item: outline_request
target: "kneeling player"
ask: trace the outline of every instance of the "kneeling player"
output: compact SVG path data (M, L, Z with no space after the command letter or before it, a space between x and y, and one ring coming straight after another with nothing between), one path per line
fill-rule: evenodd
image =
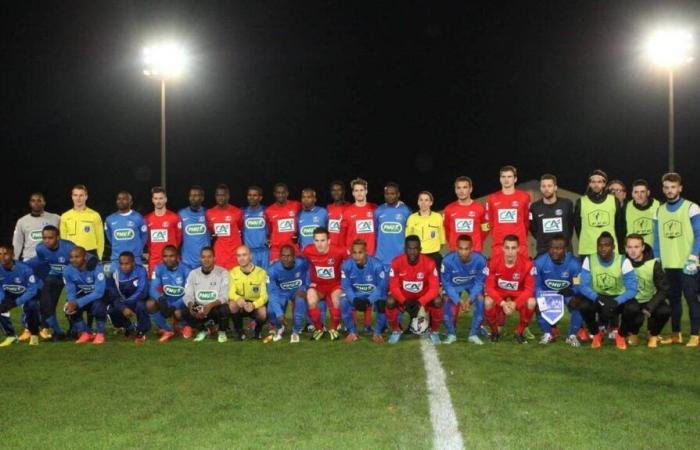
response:
M442 298L439 294L439 281L436 267L433 259L421 253L421 244L419 236L411 235L406 237L404 254L397 257L392 261L390 274L389 295L387 299L386 310L387 319L393 331L387 341L391 344L395 344L400 340L402 333L399 323L399 313L408 312L411 320L415 318L422 308L430 314L430 338L433 344L440 344L440 339L438 331L443 318Z
M104 299L105 295L106 283L102 264L97 264L92 268L88 267L87 253L83 247L75 247L70 252L70 265L64 269L64 281L67 294L64 310L70 323L72 332L80 333L75 343L82 344L91 342L97 345L104 343L104 338L107 310L106 303ZM97 332L94 336L88 331L87 325L83 318L85 313L95 319Z
M264 339L264 343L280 341L285 328L284 323L284 315L289 301L293 299L294 303L294 314L293 325L290 343L299 343L302 323L307 318L306 292L309 281L309 271L306 259L295 256L295 247L290 244L286 244L281 247L279 260L271 265L268 271L267 285L268 297L268 317L274 328L270 335Z
M505 323L506 317L518 310L519 316L519 322L515 330L515 338L518 343L528 343L524 333L535 311L536 303L534 296L534 268L529 258L521 253L519 249L519 238L514 235L506 235L503 240L501 252L489 262L489 273L486 279L485 316L491 328L491 341L496 342L500 339L502 327Z
M118 259L119 267L113 274L115 290L112 294L112 300L109 312L110 317L114 325L121 328L125 328L127 337L129 337L136 331L135 344L141 344L145 342L146 334L150 328L150 319L146 305L146 301L148 297L148 279L146 270L141 266L135 264L135 258L133 253L126 251L120 254ZM132 318L137 318L137 326L133 324Z
M266 284L267 274L265 270L253 264L250 250L246 245L237 247L236 254L238 265L230 271L229 286L229 305L235 329L239 340L245 340L246 336L243 327L243 318L247 316L256 321L255 338L260 340L263 326L267 319L267 310L266 306L268 299Z
M368 255L366 241L357 238L352 245L352 253L351 258L346 259L342 266L341 273L341 283L343 291L340 302L343 321L349 333L344 341L351 343L358 340L356 326L353 316L353 310L365 312L368 308L374 308L377 314L376 324L373 335L373 342L378 343L384 342L381 333L386 326L386 317L385 313L387 294L387 282L382 262L378 259Z
M183 321L183 313L186 308L183 299L188 272L184 265L179 263L177 247L168 244L162 251L162 262L156 266L152 276L149 291L150 297L146 304L151 318L162 331L159 342L163 343L169 341L174 335L173 329L165 319L171 317L178 321ZM182 338L189 339L192 335L192 329L189 325L185 325L182 330Z
M200 252L200 262L201 266L191 271L188 275L185 288L184 302L187 308L184 312L184 317L187 323L199 330L194 342L202 342L207 336L206 325L207 321L211 320L218 323L218 342L223 343L227 341L226 331L228 330L228 324L230 313L228 302L229 282L229 274L224 268L215 265L215 256L212 247L204 247Z
M484 345L478 334L484 314L484 299L483 295L485 279L488 272L486 259L479 253L472 251L472 238L467 235L460 235L456 241L456 251L450 253L442 260L441 275L442 284L444 291L443 297L444 305L444 321L448 334L446 339L443 343L450 344L456 341L456 324L459 310L468 311L474 305L474 311L468 341L474 344ZM467 299L461 301L461 296L464 291L469 295Z
M0 271L0 312L2 320L0 322L3 326L6 338L0 346L8 346L18 340L10 319L7 315L14 307L21 307L25 316L27 327L30 333L29 345L39 345L39 327L40 323L39 302L37 298L39 288L39 284L32 270L28 265L14 260L14 251L12 245L0 245L0 263L2 267Z

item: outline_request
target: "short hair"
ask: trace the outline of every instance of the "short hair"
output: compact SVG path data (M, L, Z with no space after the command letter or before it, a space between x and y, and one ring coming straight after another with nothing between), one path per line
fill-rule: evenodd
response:
M200 254L201 255L206 251L208 251L215 255L215 251L214 251L213 247L209 246L206 246L202 248L201 247Z
M316 227L313 231L313 236L315 236L320 234L324 234L328 237L329 236L329 232L327 228L323 227Z
M517 169L515 166L511 165L504 165L506 166L502 166L499 170L499 174L501 174L505 172L512 172L516 178L517 176Z
M420 191L417 198L420 198L421 195L425 195L429 197L432 203L433 201L434 203L434 198L432 193L426 190L422 190L424 191Z
M310 187L306 187L302 189L302 195L305 192L309 192L316 196L316 190Z
M39 197L43 200L45 200L45 198L42 192L37 191L30 193L30 199L35 196Z
M555 233L557 234L552 235L549 242L550 244L555 241L563 241L565 245L568 243L568 240L566 236L562 233Z
M297 254L296 253L296 250L294 246L291 244L285 244L281 246L280 251L280 255L283 250L287 249L291 250L293 255Z
M682 186L682 178L680 174L675 172L671 172L664 174L662 177L662 183L667 181L670 182L677 183Z
M558 181L556 176L552 174L548 173L545 174L544 174L540 177L540 181L550 180L555 184L553 185L558 185Z
M607 173L600 169L594 169L589 175L588 179L592 178L594 176L601 176L607 183L608 178Z
M345 186L343 181L337 179L332 181L331 182L329 185L329 189L331 189L335 186L339 186L344 189L344 185Z
M230 193L230 189L228 185L223 183L221 183L216 186L215 190L223 190L227 192L228 193Z
M4 242L6 243L0 243L0 249L5 249L10 252L14 252L14 247L12 244L8 243Z
M135 259L135 254L130 251L124 251L119 254L119 258L126 257L132 260L133 262Z
M151 195L161 193L167 196L166 190L161 186L156 186L152 188L151 189Z
M419 237L416 235L407 235L404 242L405 245L409 243L410 242L418 242L420 246L420 244L421 242Z
M457 240L458 244L460 242L466 242L473 243L473 240L471 236L462 234L464 235L462 235L458 236Z
M287 191L289 191L289 188L287 184L283 182L276 182L273 187L273 191L277 189L278 188L282 188L286 190Z
M60 232L58 228L56 226L52 225L47 225L43 227L42 232L49 231L55 232L56 234L60 234Z
M191 186L190 187L188 191L189 192L194 191L198 191L204 194L204 188L201 186L196 184Z
M473 186L473 182L471 178L467 176L458 176L454 181L454 185L455 185L460 182L466 182L471 186Z
M350 183L351 190L356 185L361 185L366 189L368 188L368 184L366 180L363 179L358 177L358 178L353 179Z
M254 185L247 187L247 191L255 191L259 193L261 195L263 195L263 190L260 186Z
M71 192L74 190L81 190L85 192L87 195L88 191L86 185L82 184L76 184L71 188Z
M385 191L388 188L394 188L398 191L400 191L400 188L398 183L394 182L387 182L384 187Z
M604 239L609 239L614 242L614 238L611 233L607 231L603 231L598 237L596 241L597 242L599 242Z
M162 249L162 253L163 253L167 250L171 250L175 251L176 254L179 254L179 250L177 246L170 244L168 245L167 245Z
M631 233L627 235L625 239L625 243L626 243L631 239L635 239L640 240L644 245L644 238L641 234L635 233Z
M503 243L504 243L507 241L513 242L520 243L520 241L517 235L511 234L504 236Z
M647 181L644 179L636 179L632 184L632 188L639 186L643 186L649 189L649 185Z
M352 242L352 246L359 245L366 247L367 247L367 242L363 239L358 239L360 238L356 239Z
M117 196L122 195L120 194L125 194L131 198L132 200L133 198L133 197L131 193L129 191L125 190L120 190L117 192Z
M609 188L610 186L614 184L618 184L622 186L623 190L627 191L626 190L626 186L624 182L618 179L614 179L607 183L607 187Z

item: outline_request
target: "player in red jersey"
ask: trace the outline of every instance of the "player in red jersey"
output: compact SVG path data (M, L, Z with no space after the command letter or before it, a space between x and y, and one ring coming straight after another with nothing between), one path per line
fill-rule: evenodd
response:
M517 180L517 169L512 166L504 166L500 170L501 191L487 196L486 215L489 222L492 240L492 246L491 257L498 256L502 250L502 246L505 236L513 234L518 237L520 244L520 253L524 256L528 256L528 243L527 239L529 226L529 213L530 195L523 191L515 190L515 184Z
M368 254L374 256L376 249L376 232L374 211L376 210L376 205L367 202L367 181L358 178L351 181L352 194L355 200L353 204L346 206L343 215L343 225L345 225L345 242L349 252L351 251L352 243L357 239L363 239L367 244L367 248Z
M328 332L331 340L339 339L338 327L341 319L340 304L340 297L342 293L341 282L341 268L343 260L349 255L343 247L331 246L327 228L319 227L314 230L313 235L314 243L306 246L303 250L303 254L309 262L310 284L307 290L308 314L315 327L313 335L314 340L321 339L326 330L323 324L318 304L324 298L331 315L331 328Z
M345 227L343 227L343 215L345 208L350 204L345 199L345 189L342 181L337 180L330 183L330 194L332 201L326 208L328 213L329 222L328 224L329 236L331 245L335 245L345 247L345 237L344 235Z
M395 344L401 339L402 331L398 322L399 314L405 311L409 313L411 320L416 317L422 308L430 314L430 339L435 344L440 344L440 339L438 331L443 317L443 306L442 299L439 294L440 288L438 275L434 260L430 257L421 253L421 244L419 236L411 235L406 237L404 254L396 257L391 264L389 292L386 307L386 316L393 331L387 341L391 344Z
M264 214L270 233L269 237L270 247L270 263L274 262L279 259L279 253L283 245L288 244L294 245L297 238L298 219L298 215L301 210L301 203L297 201L288 199L289 193L288 186L284 183L278 183L274 185L273 194L276 202L267 207Z
M514 235L507 235L503 241L501 255L490 260L489 265L489 271L485 286L485 317L492 330L491 338L492 342L497 342L500 338L501 329L505 322L506 316L510 315L516 310L519 314L519 322L515 331L515 338L518 343L527 343L524 333L535 311L536 301L534 297L535 277L534 267L530 259L519 252L519 238Z
M167 201L167 196L165 190L161 187L153 187L151 191L154 210L145 216L145 220L148 230L148 236L147 243L149 279L155 269L156 265L162 262L162 251L166 246L172 245L179 249L182 240L181 227L181 221L179 215L175 212L166 209Z
M457 246L457 240L459 236L466 235L471 237L474 251L482 252L483 248L483 242L488 234L489 226L484 206L478 201L472 199L473 184L471 178L464 176L459 176L454 183L454 187L457 200L446 206L443 213L444 221L444 225L449 251L455 251Z
M205 215L208 228L211 234L214 238L214 242L213 246L216 257L216 264L230 270L238 265L236 255L237 248L242 245L241 233L243 226L243 214L241 210L235 206L229 204L230 196L230 188L225 184L219 184L215 191L215 196L216 206L207 210Z

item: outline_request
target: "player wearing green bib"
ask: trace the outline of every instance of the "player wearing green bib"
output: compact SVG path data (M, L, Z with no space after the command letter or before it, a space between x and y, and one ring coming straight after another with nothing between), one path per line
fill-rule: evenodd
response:
M578 255L583 256L595 254L597 238L604 232L616 237L616 242L621 243L624 239L624 211L613 195L609 194L605 190L607 175L603 170L594 170L589 177L589 184L586 193L576 201L574 212L574 228L579 238Z
M662 178L662 187L666 202L659 207L654 222L654 256L659 258L666 273L670 285L668 294L671 310L672 338L660 342L664 344L682 344L681 323L682 306L681 301L681 292L686 299L690 318L691 336L687 346L696 348L700 343L700 303L698 299L698 255L700 251L700 206L681 197L683 188L681 176L676 173L667 173Z
M639 179L633 182L632 189L632 200L625 205L625 220L627 235L633 234L637 234L641 235L648 246L653 247L654 236L653 235L653 220L659 205L659 203L656 199L650 198L650 192L647 181L642 179Z

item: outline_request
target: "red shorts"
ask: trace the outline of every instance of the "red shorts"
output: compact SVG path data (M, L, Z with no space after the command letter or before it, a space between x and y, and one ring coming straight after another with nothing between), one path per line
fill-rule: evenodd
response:
M330 302L331 298L331 294L336 290L342 290L340 283L335 285L320 285L310 286L309 289L315 289L318 294L320 299L325 299Z
M520 299L516 299L515 295L508 291L500 291L499 289L498 293L501 298L503 298L503 301L514 301L516 306L515 310L519 310L521 308L526 307L527 301L530 297ZM500 304L500 301L495 303ZM486 295L488 296L488 292Z

